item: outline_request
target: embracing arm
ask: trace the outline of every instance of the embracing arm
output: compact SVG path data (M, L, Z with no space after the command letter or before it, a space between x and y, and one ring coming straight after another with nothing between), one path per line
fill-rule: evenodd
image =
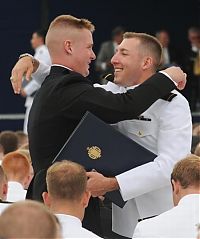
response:
M190 111L189 106L186 100L182 97L176 96L172 101L168 103L168 106L163 108L159 122L159 130L157 142L158 142L157 147L158 155L153 162L148 163L141 166L128 171L117 176L116 177L119 184L121 193L124 200L128 200L152 191L157 190L167 185L169 185L170 181L170 176L173 168L176 162L180 160L189 154L190 154L192 134L192 124Z
M80 106L81 104L82 113L88 110L95 115L103 120L108 123L115 123L124 120L128 119L132 119L138 116L143 112L149 108L156 100L165 96L169 93L176 87L174 83L166 76L161 73L155 74L138 87L132 90L127 91L127 93L121 94L114 94L103 89L96 87L97 88L91 87L84 91L79 98L76 103ZM180 79L183 79L183 71L179 76ZM174 70L175 68L171 69Z
M18 61L15 65L12 70L11 77L12 86L15 93L18 94L20 93L22 84L23 77L24 75L27 80L30 80L31 76L31 74L34 81L35 79L36 81L39 85L41 85L47 75L49 74L50 68L49 66L43 63L41 63L30 55L28 55L18 60ZM33 73L35 74L32 75L32 73Z

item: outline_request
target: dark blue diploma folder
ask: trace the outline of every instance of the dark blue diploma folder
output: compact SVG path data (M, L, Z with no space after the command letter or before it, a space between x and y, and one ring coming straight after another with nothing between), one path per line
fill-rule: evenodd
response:
M64 160L64 159L73 161L78 163L84 166L87 171L90 171L94 169L99 172L106 176L112 177L122 173L136 167L154 160L156 155L140 145L135 142L98 118L89 112L86 112L82 119L60 151L53 161L53 163L56 161ZM123 200L119 191L114 191L106 194L114 203L121 207L126 203Z

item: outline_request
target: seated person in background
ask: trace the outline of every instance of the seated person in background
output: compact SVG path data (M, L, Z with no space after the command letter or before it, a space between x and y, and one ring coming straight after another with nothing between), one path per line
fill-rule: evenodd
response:
M61 224L62 228L62 233L64 238L101 238L96 235L88 230L82 227L81 221L83 220L85 209L88 205L90 197L90 193L86 190L87 178L85 169L80 165L76 163L65 160L64 161L58 162L54 164L48 169L46 178L47 184L47 189L48 193L44 191L43 195L44 203L55 213L59 220Z
M0 134L0 148L1 156L0 160L2 160L3 155L4 155L10 152L15 151L18 147L18 139L16 134L14 133L16 132L8 131L2 131Z
M0 215L1 213L4 209L10 205L9 203L6 203L7 196L8 186L7 178L4 172L2 167L0 165Z
M25 189L28 189L29 185L32 180L34 176L34 170L32 164L32 162L29 150L27 148L26 150L26 146L25 144L24 146L22 147L20 147L17 151L18 152L21 154L22 154L29 160L30 164L30 178L26 185L25 184ZM24 147L25 146L25 147L25 148L23 148Z
M22 131L17 131L15 132L18 138L18 148L20 148L22 146L27 144L28 142L28 135Z
M166 238L170 237L173 238L196 238L197 234L197 225L200 221L199 217L200 193L200 175L199 171L200 167L200 157L194 156L196 155L191 155L180 161L176 164L174 168L171 176L171 180L173 192L173 199L175 207L168 211L159 215L159 216L139 222L135 230L133 237L143 237L157 238L155 237Z
M60 226L55 216L48 211L42 204L37 202L27 200L22 202L17 202L13 204L5 210L0 217L0 238L17 238L22 239L29 238L42 239L47 238L56 239L61 238L60 231Z
M8 180L8 191L7 200L11 202L15 202L20 200L24 200L26 196L26 191L25 189L27 185L30 181L31 175L31 166L30 162L27 157L23 154L19 152L15 151L5 155L2 161L2 166Z

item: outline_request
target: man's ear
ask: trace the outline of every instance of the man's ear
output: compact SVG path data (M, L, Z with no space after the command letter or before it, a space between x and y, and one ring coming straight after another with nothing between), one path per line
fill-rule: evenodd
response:
M82 198L82 204L85 209L88 205L89 201L89 200L91 196L91 193L89 191L85 191Z
M49 207L50 207L51 203L50 197L48 193L49 192L43 192L42 195L43 200L45 205Z
M175 195L179 194L180 190L180 183L178 181L174 181L173 179L171 180L173 191L173 192Z
M66 53L71 55L72 53L72 44L70 40L65 40L64 43L64 48L66 52Z
M149 69L151 66L152 68L153 60L151 57L145 57L143 60L142 68L145 70L145 69Z

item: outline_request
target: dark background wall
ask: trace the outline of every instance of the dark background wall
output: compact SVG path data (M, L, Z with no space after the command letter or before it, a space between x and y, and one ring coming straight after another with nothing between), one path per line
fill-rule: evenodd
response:
M163 28L169 30L172 42L180 47L185 47L187 44L187 29L192 25L200 24L200 0L192 0L178 1L170 0L166 1L154 0L100 0L39 0L9 0L5 1L1 1L0 16L0 106L0 114L15 113L24 113L24 99L19 96L14 95L9 80L11 70L18 57L21 53L28 52L33 53L30 44L31 33L42 26L48 26L49 22L58 15L63 14L71 14L75 16L87 18L95 24L96 28L94 35L94 40L95 44L94 49L97 54L101 42L110 38L110 33L113 28L118 25L124 26L126 30L150 33L154 34L156 30ZM94 80L95 74L92 69L91 76ZM1 129L1 120L0 122L0 131Z

